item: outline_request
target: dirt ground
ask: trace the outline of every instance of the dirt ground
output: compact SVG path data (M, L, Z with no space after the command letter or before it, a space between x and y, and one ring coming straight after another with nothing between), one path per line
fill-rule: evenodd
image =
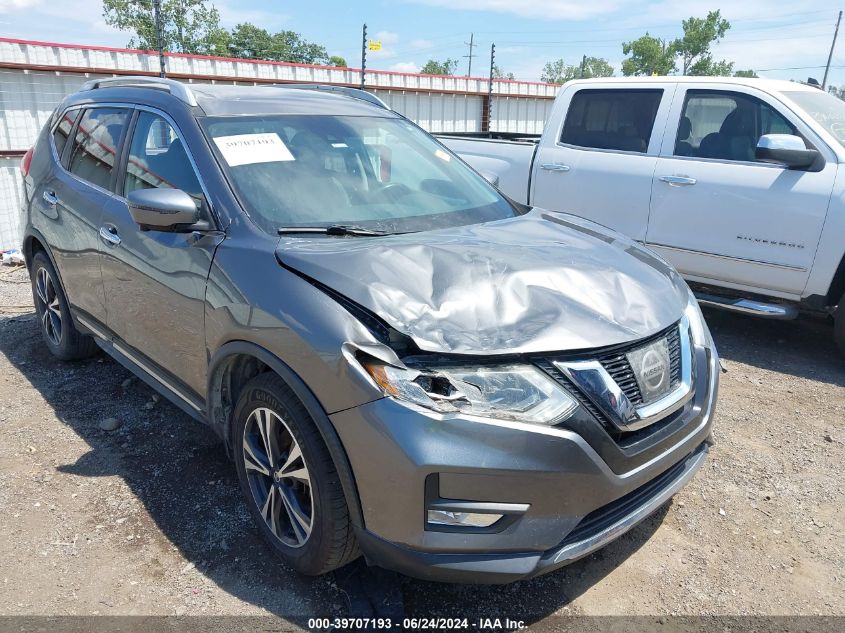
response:
M556 573L508 586L463 586L426 583L369 568L360 561L317 580L299 577L277 561L253 528L240 497L233 467L212 435L104 355L72 365L53 360L40 339L25 271L3 268L0 279L0 614L103 615L191 614L224 615L274 614L293 624L313 615L506 617L541 625L556 614L671 614L845 615L845 490L842 473L845 457L845 360L835 353L830 323L823 321L772 322L715 312L706 314L728 371L723 377L711 455L695 479L656 515L607 548ZM101 431L99 422L113 416L123 423L116 431Z

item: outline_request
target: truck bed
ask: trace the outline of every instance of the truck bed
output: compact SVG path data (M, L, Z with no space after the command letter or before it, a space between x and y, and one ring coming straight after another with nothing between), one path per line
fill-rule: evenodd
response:
M476 170L493 172L499 176L499 189L508 196L520 203L528 203L529 174L539 136L513 135L511 139L497 138L479 138L475 136L482 134L502 136L511 134L503 133L487 133L435 135L445 145L458 154Z

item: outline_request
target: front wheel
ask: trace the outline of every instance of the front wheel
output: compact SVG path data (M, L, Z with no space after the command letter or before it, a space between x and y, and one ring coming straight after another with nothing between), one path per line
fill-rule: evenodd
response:
M265 373L254 378L244 387L235 409L232 438L239 482L250 511L262 534L282 560L302 574L319 575L340 567L357 557L357 547L349 517L348 507L334 463L314 423L304 406L280 377L272 373Z

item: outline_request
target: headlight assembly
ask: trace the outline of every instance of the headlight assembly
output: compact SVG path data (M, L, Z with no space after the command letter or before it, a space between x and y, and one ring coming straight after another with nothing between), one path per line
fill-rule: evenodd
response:
M468 368L403 369L373 361L362 363L372 378L387 395L442 413L458 413L544 425L555 424L569 417L577 408L578 402L555 381L536 368L526 365Z

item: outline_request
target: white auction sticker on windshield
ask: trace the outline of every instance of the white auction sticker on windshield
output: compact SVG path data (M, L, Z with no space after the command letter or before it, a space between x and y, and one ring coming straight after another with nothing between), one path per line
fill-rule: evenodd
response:
M254 133L217 137L213 138L215 142L227 163L231 166L237 166L249 164L285 161L291 161L296 160L287 147L276 133Z

